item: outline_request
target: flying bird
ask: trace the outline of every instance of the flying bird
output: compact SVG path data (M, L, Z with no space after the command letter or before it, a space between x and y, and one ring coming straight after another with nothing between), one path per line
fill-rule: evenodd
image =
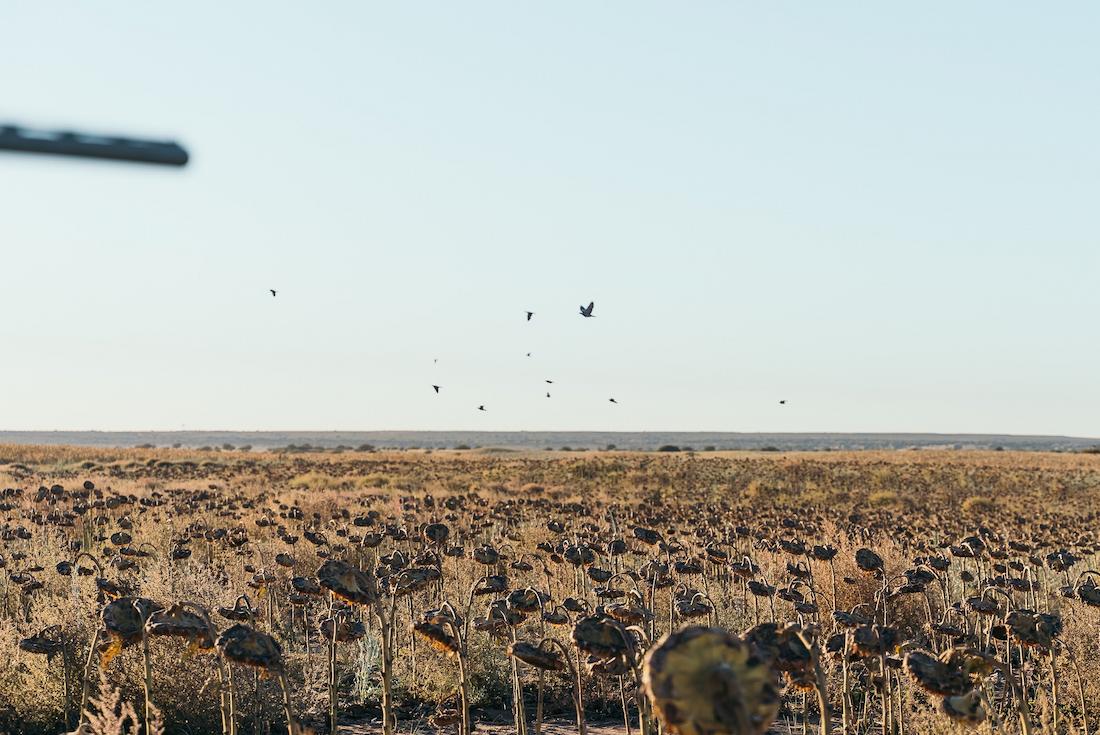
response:
M594 302L590 302L590 304L586 307L580 305L580 315L584 317L589 318L593 317Z
M532 353L531 352L527 352L526 355L528 357L530 357Z
M616 404L618 403L616 399L614 398L609 398L609 402Z
M438 394L440 391L440 386L436 385L432 385L433 388L435 393Z
M272 297L275 297L277 292L276 291L275 289L269 289L270 293L271 293Z
M480 405L478 408L479 411L486 411L484 405Z
M530 311L526 311L526 321L530 321L532 318L534 314L534 312Z
M783 399L779 401L780 406L781 405L786 405L787 402L786 399Z
M548 384L553 384L554 381L548 379L544 381Z
M548 391L546 394L547 399L548 398L552 397L551 396L551 395Z

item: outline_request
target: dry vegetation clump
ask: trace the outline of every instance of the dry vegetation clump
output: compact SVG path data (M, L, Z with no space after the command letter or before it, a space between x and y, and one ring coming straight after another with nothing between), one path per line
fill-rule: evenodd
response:
M4 447L0 449L0 644L10 660L0 671L0 731L15 733L98 732L332 732L348 722L374 720L385 735L419 726L470 735L478 720L506 720L518 735L540 734L547 719L567 719L584 735L590 719L617 721L628 735L758 733L773 728L904 735L973 727L1021 733L1091 733L1100 725L1100 458L1096 456L999 453L607 453L581 455L366 452L268 454L231 451Z

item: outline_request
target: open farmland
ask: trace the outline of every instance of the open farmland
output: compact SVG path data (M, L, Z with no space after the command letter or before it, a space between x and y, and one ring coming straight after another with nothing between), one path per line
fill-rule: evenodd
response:
M1100 455L939 451L794 453L424 452L293 454L58 447L0 446L0 641L10 660L0 671L0 731L26 733L138 731L252 733L342 730L470 732L474 727L521 734L580 730L704 733L717 722L729 731L938 732L965 725L1012 732L1093 732L1100 723L1100 591L1098 580Z

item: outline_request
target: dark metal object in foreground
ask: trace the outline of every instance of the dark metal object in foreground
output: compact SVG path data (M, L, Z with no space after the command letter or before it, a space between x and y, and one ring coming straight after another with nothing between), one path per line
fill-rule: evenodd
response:
M185 166L189 159L188 152L175 141L154 141L85 134L67 131L40 131L8 125L0 125L0 150L27 152L175 166Z

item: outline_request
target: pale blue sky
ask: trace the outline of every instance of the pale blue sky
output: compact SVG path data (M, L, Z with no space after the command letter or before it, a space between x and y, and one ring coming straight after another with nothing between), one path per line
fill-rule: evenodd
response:
M0 154L0 429L529 429L1004 432L1100 435L1100 253L1096 204L1100 187L1100 5L1010 3L502 2L189 2L168 10L145 3L17 3L0 22L0 121L179 138L193 151L193 165L182 171ZM598 319L584 320L575 312L592 298Z

